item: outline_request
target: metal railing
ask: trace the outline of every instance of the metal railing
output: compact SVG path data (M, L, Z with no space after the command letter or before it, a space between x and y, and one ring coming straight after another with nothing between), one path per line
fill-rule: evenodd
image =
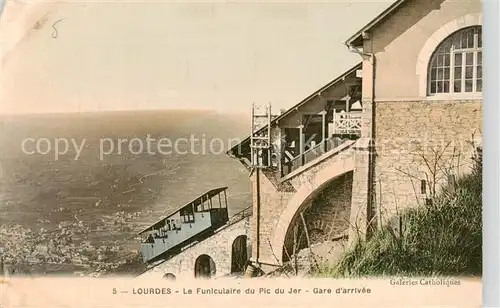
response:
M284 176L294 171L308 163L313 161L332 150L336 148L350 139L344 139L337 137L331 137L309 149L305 151L303 155L304 159L302 160L301 156L299 155L294 158L288 163L291 168L288 168L288 166L284 166Z
M250 206L246 208L239 212L238 212L230 217L227 223L224 227L226 227L238 222L248 217L252 216L252 206Z

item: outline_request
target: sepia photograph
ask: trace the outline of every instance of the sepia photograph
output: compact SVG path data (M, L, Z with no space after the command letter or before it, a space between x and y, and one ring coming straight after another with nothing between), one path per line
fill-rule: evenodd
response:
M95 279L116 278L158 281L153 287L135 287L124 294L240 294L239 283L262 281L255 294L292 294L371 293L368 287L329 286L327 280L385 279L387 290L415 287L406 291L443 288L480 306L483 259L483 7L481 0L286 1L39 1L3 0L0 22L1 59L0 138L0 273L2 281L37 278ZM206 287L187 289L161 289L192 278ZM271 282L303 279L302 290ZM458 297L427 303L465 305ZM467 293L462 278L480 284ZM110 286L108 294L121 293L116 287ZM5 295L0 307L11 307ZM323 286L313 287L315 279Z

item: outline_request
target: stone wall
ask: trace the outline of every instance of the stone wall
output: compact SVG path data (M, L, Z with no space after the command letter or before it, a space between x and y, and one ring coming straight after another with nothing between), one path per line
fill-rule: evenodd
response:
M197 258L204 254L210 256L215 263L216 269L215 278L229 274L231 270L231 263L232 245L234 241L239 235L247 235L247 252L251 252L250 233L250 221L251 217L248 217L224 229L205 240L187 249L181 253L148 271L140 276L148 278L161 279L165 274L170 273L176 276L176 278L193 278L195 274L195 263Z
M473 143L480 144L481 140L482 114L482 104L480 100L458 101L413 101L379 102L375 103L375 133L376 147L375 170L375 185L376 205L382 217L393 214L397 210L424 202L424 199L432 194L432 189L434 182L438 193L440 185L446 184L450 178L447 174L452 174L456 178L470 171L471 163L474 148ZM422 194L421 187L421 180L426 180L426 194Z
M259 176L260 180L260 211L257 210L257 176L255 171L251 177L253 192L253 204L252 233L251 237L252 245L252 260L275 265L277 262L275 257L277 254L272 249L270 244L276 224L283 209L287 204L293 194L292 192L282 192L277 190L276 186L272 184L266 176L262 172Z

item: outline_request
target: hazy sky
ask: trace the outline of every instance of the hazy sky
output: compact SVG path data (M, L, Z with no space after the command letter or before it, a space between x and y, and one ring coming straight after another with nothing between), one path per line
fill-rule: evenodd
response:
M98 1L50 2L38 3L10 0L5 3L1 21L0 34L3 55L1 112L66 112L108 110L191 108L213 109L223 112L249 112L252 101L258 104L273 103L275 110L292 106L358 62L360 58L346 49L344 41L389 5L392 0L308 2L276 2L270 3L243 1L210 2L124 1Z

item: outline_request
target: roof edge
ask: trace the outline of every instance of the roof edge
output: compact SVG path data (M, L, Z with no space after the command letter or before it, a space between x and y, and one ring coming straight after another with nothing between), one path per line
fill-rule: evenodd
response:
M360 41L360 38L362 43L362 37L364 33L370 30L384 20L391 14L400 7L403 3L408 0L398 0L392 4L376 17L367 24L348 39L345 42L346 45L351 46L360 46L355 44Z

